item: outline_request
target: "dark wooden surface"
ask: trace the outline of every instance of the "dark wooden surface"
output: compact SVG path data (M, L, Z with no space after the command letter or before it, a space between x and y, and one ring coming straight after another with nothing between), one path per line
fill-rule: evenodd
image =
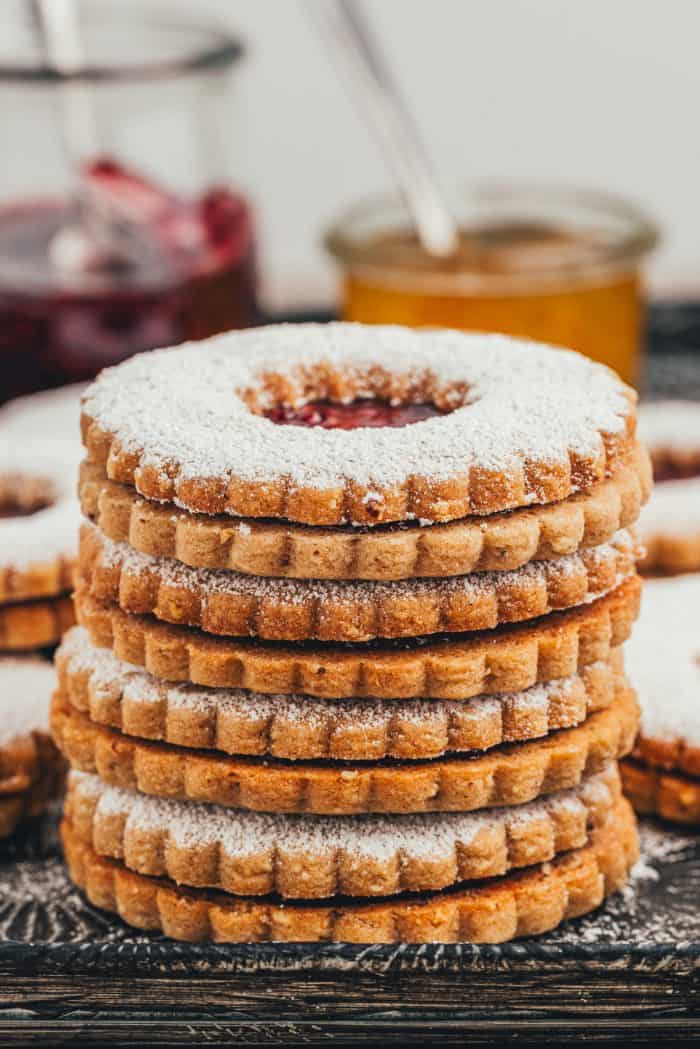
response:
M569 923L545 937L494 947L450 946L252 945L192 945L171 943L156 935L137 935L119 921L91 907L69 883L58 855L54 820L48 818L3 846L0 858L0 1045L197 1045L235 1043L251 1045L321 1045L334 1040L337 1044L442 1045L560 1044L564 1039L635 1045L688 1044L700 1038L696 977L700 966L700 846L696 837L649 822L643 827L643 859L629 888L592 916Z
M49 818L0 847L0 1047L31 1044L45 1046L325 1045L536 1045L561 1046L570 1041L622 1046L700 1045L697 973L700 969L700 847L696 837L651 822L643 826L644 858L629 889L592 916L572 922L543 938L495 947L439 946L354 947L349 945L187 945L170 943L159 936L136 935L119 921L90 907L67 880L58 855L54 820ZM700 309L690 304L653 310L647 389L652 395L700 397Z

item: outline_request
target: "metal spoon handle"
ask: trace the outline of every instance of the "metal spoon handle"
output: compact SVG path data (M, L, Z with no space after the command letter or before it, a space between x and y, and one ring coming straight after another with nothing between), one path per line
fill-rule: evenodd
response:
M100 140L94 104L89 85L71 77L85 67L85 56L77 0L32 0L32 12L37 33L48 63L63 76L58 91L60 111L60 129L69 168L73 178L73 198L80 229L93 245L97 245L104 257L115 255L120 236L116 220L104 203L97 199L83 176L83 165L100 155ZM60 231L57 240L62 246L65 240ZM71 264L78 261L71 258Z
M52 66L67 77L78 72L84 67L84 52L77 10L74 0L33 0L34 18L42 38L43 49ZM99 143L93 105L88 86L78 81L65 80L60 87L62 125L61 129L69 158L76 169L85 158L93 159L99 153Z
M424 249L432 255L445 256L453 254L458 246L458 226L442 196L419 134L404 100L357 0L317 0L314 9L323 27L344 63L348 77L362 102L366 118L394 171Z

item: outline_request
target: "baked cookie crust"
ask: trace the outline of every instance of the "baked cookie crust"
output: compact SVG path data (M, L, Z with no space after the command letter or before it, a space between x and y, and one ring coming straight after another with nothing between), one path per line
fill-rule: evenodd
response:
M359 642L377 639L489 630L503 624L524 621L588 603L605 594L635 573L637 548L633 535L626 530L616 533L608 543L549 561L533 563L511 572L489 572L445 579L374 582L263 579L217 570L191 569L172 559L152 557L134 552L127 544L113 542L88 523L80 530L79 575L85 591L98 602L115 604L126 613L149 614L164 622L195 627L217 636L258 637L266 640Z
M593 833L590 844L550 862L519 873L435 895L391 898L383 902L357 903L345 899L313 906L251 898L239 899L210 891L179 888L172 882L131 872L116 861L100 857L80 841L67 819L62 824L63 846L71 877L95 906L116 913L136 928L159 930L171 938L196 942L337 941L360 943L415 942L453 942L498 943L526 935L536 935L556 927L561 921L587 913L601 904L605 897L623 886L640 850L632 809L623 799L607 825Z
M511 571L534 561L547 561L605 543L619 530L634 525L651 492L651 465L646 451L637 444L630 462L589 490L556 503L425 527L417 523L375 528L311 527L280 520L241 519L184 512L173 504L162 505L145 500L133 487L110 481L101 468L84 461L81 465L79 491L82 510L111 541L128 543L134 550L151 556L172 558L195 568L228 570L264 577L312 579L349 579L386 581L415 578L442 578L484 571Z
M266 695L233 689L208 690L197 686L168 684L114 657L109 650L94 648L83 628L74 628L65 638L55 657L60 689L71 705L96 723L115 728L127 735L199 749L204 748L232 754L292 759L378 760L389 758L414 760L439 757L449 752L483 751L504 743L522 742L582 723L588 715L610 705L624 680L622 648L613 649L609 660L586 665L574 676L534 686L522 692L476 697L470 700L397 700L353 699L332 701L305 696Z
M186 802L167 801L108 786L95 776L71 773L65 812L76 836L98 854L120 860L129 869L152 876L167 877L179 884L215 889L239 895L279 894L286 898L314 899L342 895L365 897L443 889L461 881L500 876L513 869L551 860L558 854L586 845L591 831L605 824L620 800L621 788L617 767L613 764L583 781L580 786L513 809L492 809L481 813L419 816L312 817L258 814Z
M332 814L473 811L486 807L523 804L550 792L576 787L582 779L630 752L640 723L635 693L625 688L611 706L590 716L584 724L531 742L504 747L472 758L449 757L428 762L396 763L315 763L237 758L134 739L94 723L74 709L58 692L53 699L51 718L52 737L73 768L98 775L105 783L161 797L212 803L228 807L270 812Z

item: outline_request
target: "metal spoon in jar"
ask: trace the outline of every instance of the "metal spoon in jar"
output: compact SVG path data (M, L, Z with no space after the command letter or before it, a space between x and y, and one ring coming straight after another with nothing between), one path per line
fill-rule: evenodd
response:
M440 191L425 149L407 106L394 80L387 62L364 16L358 0L317 0L312 6L321 27L344 63L349 80L362 104L366 119L391 165L411 216L422 247L429 255L445 257L455 254L459 241L459 228Z
M69 167L73 176L72 217L54 236L49 246L49 254L54 267L67 273L126 270L136 261L143 237L133 222L120 215L94 192L84 174L84 165L100 155L99 137L94 105L89 86L78 78L85 66L83 42L78 8L75 0L32 0L32 13L39 42L48 62L61 78L58 90L60 106L60 126Z

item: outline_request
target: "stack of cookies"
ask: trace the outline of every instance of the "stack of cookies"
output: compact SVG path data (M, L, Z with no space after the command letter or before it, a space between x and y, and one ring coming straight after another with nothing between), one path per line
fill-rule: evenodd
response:
M51 650L74 621L70 592L76 552L79 511L75 495L75 473L79 459L74 441L64 435L60 427L53 428L55 395L42 395L38 398L24 398L0 409L0 838L11 833L19 822L42 811L48 801L60 792L64 765L48 734L49 706L55 675L49 659ZM50 442L39 439L40 423L46 422ZM73 423L79 399L72 397Z
M544 931L593 908L623 884L638 851L633 813L621 796L617 760L632 748L638 725L637 700L624 679L621 646L631 631L640 598L632 527L649 489L649 464L635 439L635 397L611 372L574 354L501 337L337 324L259 329L138 357L103 374L84 396L82 426L87 456L79 477L83 512L76 605L79 624L57 653L59 684L52 711L53 735L73 767L62 833L70 873L95 905L118 912L128 923L186 940L502 941Z

